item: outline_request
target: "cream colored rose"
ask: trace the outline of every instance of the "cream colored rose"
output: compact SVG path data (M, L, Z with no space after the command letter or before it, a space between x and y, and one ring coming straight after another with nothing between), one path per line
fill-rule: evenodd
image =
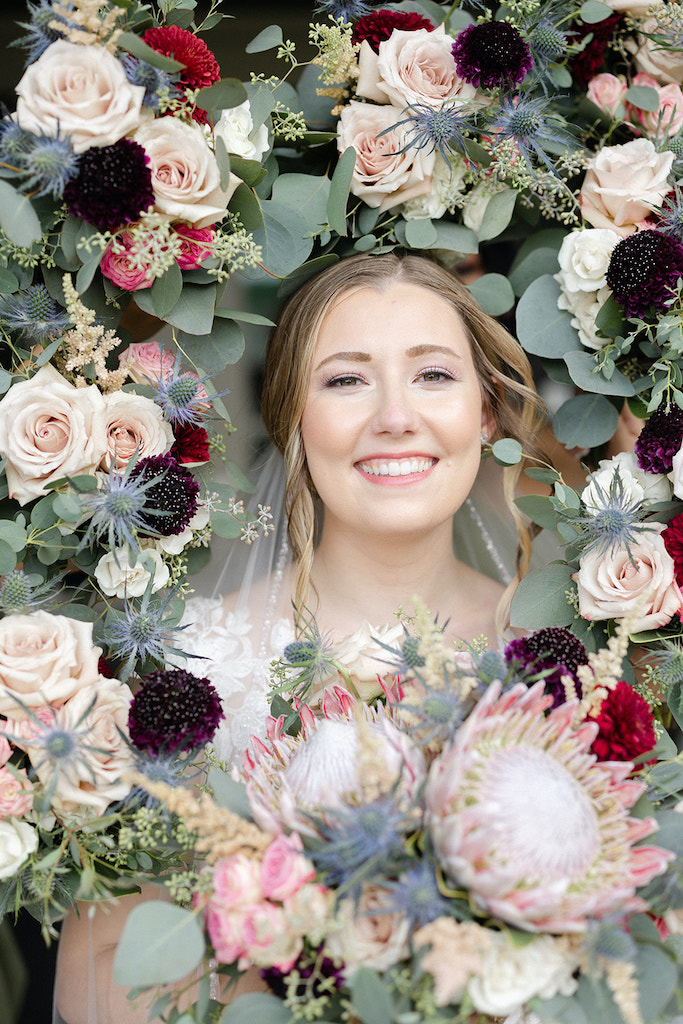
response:
M636 14L649 10L653 5L653 0L604 0L605 3L615 11L628 11L629 13Z
M45 365L31 378L13 385L0 402L0 455L7 459L6 473L10 496L23 505L46 493L50 483L68 475L94 472L106 451L105 406L103 397L95 385L79 389L67 381L51 365Z
M601 228L588 228L569 232L564 238L558 254L560 272L555 276L566 293L571 293L576 291L595 292L607 285L606 276L612 251L621 238L614 230Z
M0 821L0 878L12 877L38 847L38 836L34 827L16 818L11 817Z
M16 87L17 99L16 117L21 127L36 134L43 133L51 137L67 135L76 154L95 146L108 146L136 130L142 119L142 105L145 89L128 81L121 62L105 49L97 46L85 46L59 40L50 45L37 60L30 64Z
M350 677L360 699L367 702L379 696L384 691L379 678L392 675L390 667L391 654L382 645L393 647L399 652L404 635L403 627L399 624L392 627L385 626L376 628L364 623L361 627L339 644L334 651L334 659Z
M268 130L266 124L262 124L255 131L249 101L247 100L235 107L223 110L219 119L214 127L214 139L220 138L223 142L228 153L250 160L260 160L269 147Z
M338 148L340 153L352 145L356 152L356 161L351 184L351 192L372 208L389 209L417 196L430 193L435 156L407 147L403 128L381 134L404 119L401 109L389 105L379 106L352 101L342 110L338 126Z
M656 35L660 30L656 17L649 17L639 25L643 33L638 35L638 41L629 48L634 52L636 68L640 72L650 74L662 84L674 83L683 85L683 52L680 47L666 49L654 39L648 38L652 34Z
M152 540L142 548L133 564L127 547L117 548L115 552L107 552L98 562L94 574L100 588L105 595L121 598L139 597L143 595L150 579L153 579L152 591L156 592L166 586L170 575L169 570Z
M477 234L481 228L485 218L487 207L493 196L505 190L507 186L503 185L492 179L481 179L468 195L467 203L463 211L463 223Z
M658 153L650 140L642 138L621 145L605 147L586 164L588 169L580 194L580 205L584 219L596 227L611 229L623 237L636 231L641 223L662 201L670 189L668 178L675 155L670 152Z
M474 98L477 90L458 76L452 52L453 39L445 33L444 25L432 31L421 29L410 31L394 30L388 40L381 41L377 55L365 40L362 44L359 55L359 76L356 95L384 103L389 102L403 110L409 105L422 104L437 108L447 101L465 102Z
M549 935L537 936L529 943L520 947L513 947L502 933L494 932L492 944L484 955L481 975L470 980L467 991L476 1010L487 1015L504 1017L521 1008L523 1004L536 996L549 1000L558 994L569 996L576 991L578 984L573 974L578 966L578 961L566 938L557 939Z
M339 930L331 933L325 944L326 954L343 960L346 979L351 978L359 968L364 966L383 972L408 955L409 922L404 914L390 910L395 904L395 898L392 892L373 883L363 885L358 902L349 896L341 901L338 912Z
M610 460L600 460L597 470L590 475L589 483L581 495L589 514L595 514L601 507L600 494L607 495L618 470L620 476L623 492L630 503L640 503L645 501L649 503L670 501L671 497L671 487L665 475L646 472L638 465L637 457L634 451L619 453Z
M132 786L124 777L133 766L133 757L124 737L128 736L127 723L132 693L129 687L116 680L101 676L89 687L83 688L61 707L55 715L54 726L70 733L78 732L82 739L77 756L53 776L53 767L45 760L43 748L27 746L26 750L40 780L50 793L50 802L53 810L60 820L79 823L103 813L111 802L125 798Z
M188 222L197 227L209 226L225 217L228 203L240 180L231 173L228 189L221 188L218 164L200 127L187 124L172 116L164 116L142 125L133 138L145 149L149 158L155 199L154 211L167 215L170 219Z
M101 468L108 471L113 466L115 470L123 471L128 462L136 453L141 458L164 454L169 451L175 441L171 426L164 418L160 407L149 398L137 394L118 391L106 396L105 403L107 450L102 460Z
M573 577L577 583L580 615L589 620L621 619L628 614L636 617L628 623L632 632L654 629L666 624L683 605L681 594L674 578L674 564L664 545L661 534L665 527L661 524L652 524L651 528L641 534L638 542L630 544L630 553L623 547L608 553L589 552L581 558L579 571Z
M35 709L47 704L59 705L71 697L80 689L91 684L98 675L98 660L101 650L92 643L92 624L42 611L37 611L30 614L5 616L0 622L0 713L16 719L25 719L27 715L16 702L15 697L29 708Z
M668 477L672 484L674 495L680 499L683 494L683 447L673 456L672 463L672 470Z
M450 158L448 162L437 152L433 170L431 192L407 201L401 206L401 212L405 220L420 218L440 219L447 210L452 210L465 191L465 179L467 171L467 165L464 159L458 155Z

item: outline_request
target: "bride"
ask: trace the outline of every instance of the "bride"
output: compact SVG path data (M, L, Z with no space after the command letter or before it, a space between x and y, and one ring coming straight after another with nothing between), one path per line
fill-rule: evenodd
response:
M271 439L283 458L286 477L285 502L291 558L251 585L247 604L235 578L225 581L231 596L189 601L185 620L195 623L182 634L185 648L210 659L201 666L222 695L227 716L216 741L220 757L237 760L252 734L262 734L268 712L268 664L295 635L293 608L316 620L320 631L339 641L366 622L376 627L396 622L396 611L418 596L454 640L469 641L484 635L494 648L500 642L503 587L455 558L451 520L470 492L480 464L482 445L503 436L518 438L529 450L538 425L539 405L527 360L519 344L477 305L465 287L450 273L424 257L391 254L353 256L323 271L289 300L271 337L266 357L263 417ZM144 1009L135 1010L110 980L113 956L122 921L134 897L127 897L110 913L72 915L65 923L60 948L56 994L58 1010L66 1024L106 1024L145 1021Z

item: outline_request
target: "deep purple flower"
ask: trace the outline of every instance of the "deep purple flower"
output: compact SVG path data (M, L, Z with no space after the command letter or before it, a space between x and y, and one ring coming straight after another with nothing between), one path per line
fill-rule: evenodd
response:
M132 480L148 481L158 477L160 478L145 491L145 508L140 514L144 524L153 531L163 536L178 535L183 531L197 511L197 496L199 492L199 485L191 473L177 462L173 456L167 454L144 458L137 463L129 475Z
M131 741L138 750L155 756L161 753L193 750L211 741L224 714L217 691L208 679L198 677L182 669L167 669L151 673L143 678L142 685L131 701L128 720L128 727Z
M64 197L70 214L82 218L102 231L113 230L122 225L137 220L141 214L154 204L154 194L149 159L143 147L135 141L123 138L110 146L91 147L81 155L77 174L64 189Z
M506 21L492 21L481 24L472 24L459 33L452 47L452 51L459 76L476 87L488 89L507 88L522 81L533 66L533 60L529 47L517 29Z
M606 280L616 300L629 316L643 316L653 307L658 311L665 309L672 297L678 278L683 276L683 244L673 237L654 229L639 231L620 240L612 251L606 276Z
M683 410L673 404L669 409L663 407L657 408L646 421L634 446L639 467L647 472L659 474L671 473L673 456L679 451L683 438Z
M344 987L344 972L343 967L335 965L335 961L327 957L302 953L297 960L292 970L296 970L301 980L301 984L297 989L297 994L303 995L307 994L306 983L312 976L315 969L316 979L313 983L312 992L314 996L321 993L320 983L326 979L333 979L333 986L337 991ZM283 971L275 966L259 970L260 975L279 998L285 999L287 995L287 987L286 980L291 971Z
M589 662L584 645L565 627L545 627L524 638L516 638L507 645L504 651L506 662L515 663L517 668L522 674L537 675L542 672L549 672L544 678L546 692L553 696L553 708L566 702L565 689L561 681L563 675L570 675L575 683L578 695L582 692L576 673L578 666Z

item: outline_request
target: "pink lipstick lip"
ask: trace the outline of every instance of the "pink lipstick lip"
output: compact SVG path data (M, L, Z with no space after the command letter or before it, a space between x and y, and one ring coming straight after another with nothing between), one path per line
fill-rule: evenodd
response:
M354 464L354 468L360 473L364 480L376 485L393 487L408 485L425 479L433 470L440 460L436 456L417 453L394 453L390 455L373 455L357 460ZM431 465L422 470L404 475L375 475L367 472L362 468L363 463L376 462L400 461L406 459L414 459L431 460Z

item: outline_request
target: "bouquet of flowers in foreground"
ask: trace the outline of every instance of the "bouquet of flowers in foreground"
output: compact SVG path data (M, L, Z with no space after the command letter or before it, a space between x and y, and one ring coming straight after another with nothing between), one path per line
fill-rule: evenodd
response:
M415 630L397 650L381 641L382 698L369 705L352 694L358 687L344 650L340 661L315 632L288 646L280 670L300 693L338 667L338 682L317 695L318 715L296 696L245 756L238 785L214 769L208 779L214 796L144 783L182 819L195 839L196 869L174 881L185 907L154 901L134 909L117 951L115 974L118 983L149 994L150 1019L176 1020L175 999L185 990L194 1001L183 1021L237 1020L418 1021L504 1017L527 1007L552 1020L628 1024L670 1020L679 1005L680 910L683 903L677 859L683 840L679 795L683 784L673 742L656 724L648 702L620 677L628 637L621 629L605 648L591 655L563 628L545 630L509 644L504 653L454 653L425 613L419 613ZM233 998L232 985L244 976L267 990ZM148 991L172 982L172 991ZM197 992L197 967L205 971Z

